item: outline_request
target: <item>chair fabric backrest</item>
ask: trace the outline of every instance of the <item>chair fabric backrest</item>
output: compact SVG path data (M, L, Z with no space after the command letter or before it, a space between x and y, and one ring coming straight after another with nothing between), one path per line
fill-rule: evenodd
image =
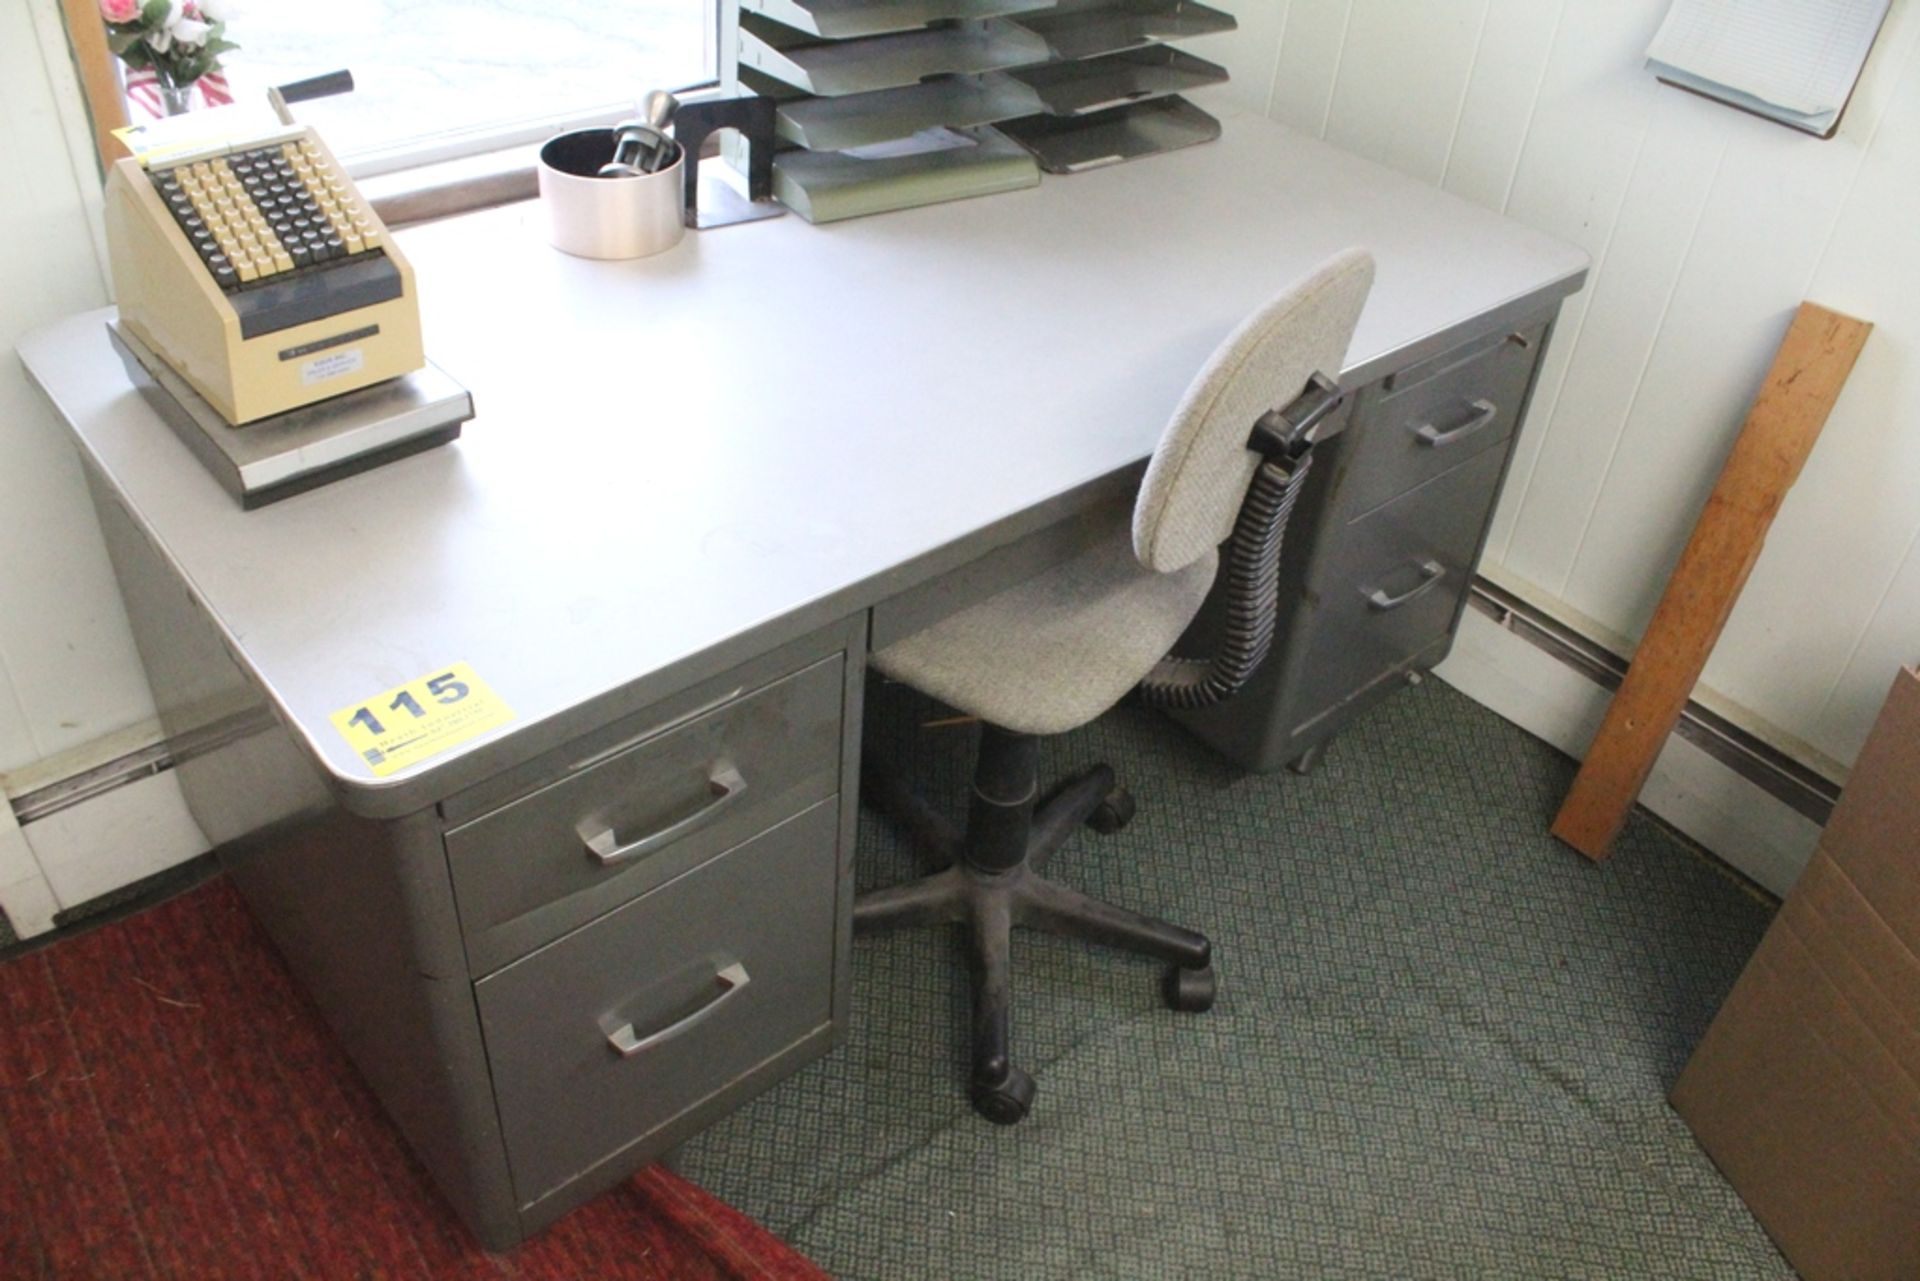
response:
M1317 370L1337 380L1374 275L1374 261L1364 249L1341 251L1246 319L1213 353L1189 387L1150 459L1133 514L1133 546L1140 563L1156 572L1174 572L1191 564L1228 538L1260 457L1246 446L1256 422L1268 412L1293 402Z

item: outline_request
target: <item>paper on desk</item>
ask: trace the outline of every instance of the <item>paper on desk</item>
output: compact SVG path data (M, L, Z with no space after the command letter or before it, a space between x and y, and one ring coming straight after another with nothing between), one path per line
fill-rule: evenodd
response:
M267 106L246 103L236 103L125 126L112 132L143 165L159 164L185 156L212 153L291 132Z
M905 138L845 149L841 154L861 160L882 160L904 156L975 147L979 145L975 139L947 127L935 127L918 132Z
M1663 77L1817 133L1830 129L1849 98L1888 9L1890 0L1676 0L1648 50L1649 65Z

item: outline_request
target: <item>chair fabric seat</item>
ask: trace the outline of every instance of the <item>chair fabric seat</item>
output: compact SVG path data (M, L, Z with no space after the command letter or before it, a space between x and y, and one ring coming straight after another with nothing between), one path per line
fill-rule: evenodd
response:
M1078 556L871 655L874 668L962 711L1009 730L1038 735L1060 734L1090 722L1121 700L1175 643L1196 615L1216 574L1217 554L1211 551L1174 573L1158 573L1141 565L1123 528L1117 528Z
M1167 966L1163 996L1175 1010L1203 1012L1215 999L1211 944L1204 935L1073 891L1043 875L1050 856L1097 814L1099 831L1118 831L1133 807L1108 765L1084 770L1039 801L1039 738L1069 732L1099 717L1155 670L1198 614L1215 579L1221 542L1232 536L1228 618L1194 689L1213 702L1234 692L1247 675L1241 659L1257 663L1274 620L1277 538L1292 500L1247 502L1261 456L1251 437L1268 415L1287 409L1319 370L1338 373L1372 279L1372 258L1356 249L1340 253L1250 315L1219 345L1183 396L1152 455L1129 519L1091 530L1084 552L872 655L872 668L983 720L964 834L886 773L885 763L863 752L863 790L948 863L939 873L856 895L853 926L859 933L960 923L967 937L973 990L971 1099L976 1112L1000 1125L1025 1118L1036 1094L1034 1078L1011 1061L1012 929L1020 927L1111 946L1154 958Z

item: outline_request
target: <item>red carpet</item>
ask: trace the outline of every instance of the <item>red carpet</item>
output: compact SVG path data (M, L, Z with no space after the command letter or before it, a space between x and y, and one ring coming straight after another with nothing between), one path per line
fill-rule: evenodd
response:
M752 1221L671 1172L655 1167L581 1209L509 1255L482 1253L429 1183L229 885L218 879L151 910L0 966L0 1276L7 1278L192 1278L486 1278L621 1281L660 1278L823 1278L824 1273Z

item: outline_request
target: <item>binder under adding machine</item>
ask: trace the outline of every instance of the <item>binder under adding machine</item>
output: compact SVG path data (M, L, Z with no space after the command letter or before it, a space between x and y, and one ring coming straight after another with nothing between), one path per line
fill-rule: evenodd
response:
M270 92L277 118L261 124L240 107L193 114L194 137L169 139L163 123L130 139L137 156L117 162L109 174L104 217L119 316L108 330L136 386L186 445L245 508L253 508L456 438L473 411L469 393L423 357L414 275L389 234L312 130L293 123L284 103L352 88L350 75L338 73Z

